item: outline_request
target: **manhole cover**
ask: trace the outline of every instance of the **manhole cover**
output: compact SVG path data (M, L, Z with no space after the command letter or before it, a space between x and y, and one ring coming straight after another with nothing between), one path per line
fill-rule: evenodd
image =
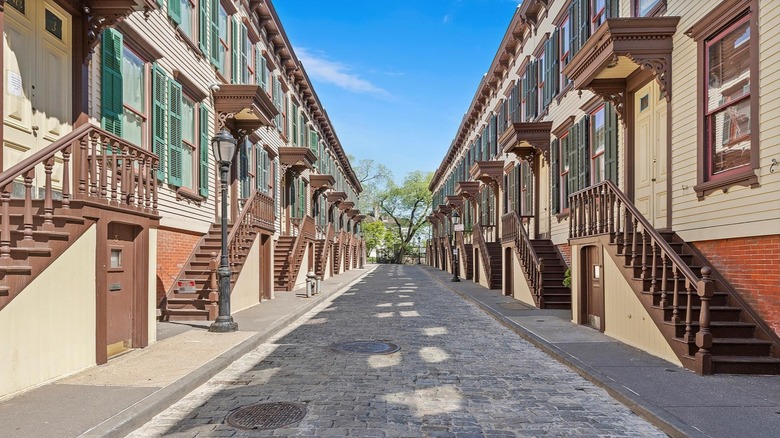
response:
M377 341L354 341L350 342L346 342L334 345L334 348L340 351L348 353L367 354L383 354L385 355L397 352L401 348L397 345L392 343Z
M250 405L239 409L229 414L226 419L227 424L233 427L243 429L253 429L260 430L280 428L292 424L296 423L303 419L307 412L306 408L303 404L284 402L275 402Z

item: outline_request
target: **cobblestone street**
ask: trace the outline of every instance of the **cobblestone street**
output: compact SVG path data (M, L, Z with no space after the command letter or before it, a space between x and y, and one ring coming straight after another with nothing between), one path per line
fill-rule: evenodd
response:
M306 436L408 437L623 436L666 436L568 368L549 357L414 266L382 265L340 296L314 309L298 322L240 360L130 435L135 437L162 436ZM304 404L308 413L300 422L274 430L241 430L224 423L227 415L238 408L262 402L292 402ZM363 340L385 341L401 346L398 352L386 355L349 354L333 349L335 343Z

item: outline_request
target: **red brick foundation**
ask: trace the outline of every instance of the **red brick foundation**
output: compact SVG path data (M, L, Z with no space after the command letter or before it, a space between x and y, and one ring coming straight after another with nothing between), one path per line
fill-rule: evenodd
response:
M693 243L712 264L750 304L776 333L780 333L780 235L718 240Z
M157 305L163 299L172 285L179 273L202 236L201 234L187 232L176 230L160 229L158 233L157 258Z
M557 247L562 256L569 267L571 266L571 246L567 244L563 244L565 245L557 245Z

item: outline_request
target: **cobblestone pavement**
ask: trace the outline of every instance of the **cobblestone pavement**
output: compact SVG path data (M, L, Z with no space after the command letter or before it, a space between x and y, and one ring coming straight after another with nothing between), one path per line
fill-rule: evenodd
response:
M131 437L167 436L270 436L443 437L590 436L633 437L666 436L590 383L552 359L413 266L383 265L330 303L325 302L296 323L238 361L135 432ZM240 430L224 424L229 412L254 403L283 401L306 404L308 413L299 423L275 430ZM331 347L336 343L357 340L380 340L399 344L401 351L387 355L346 354Z

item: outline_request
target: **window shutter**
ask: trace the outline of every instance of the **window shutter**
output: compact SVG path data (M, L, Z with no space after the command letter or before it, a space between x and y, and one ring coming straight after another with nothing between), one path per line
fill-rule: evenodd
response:
M279 186L278 170L275 159L273 165L273 191L271 195L273 199L274 205L274 216L276 217L277 213L279 209L278 201L279 197L276 192L278 184Z
M199 132L200 136L199 151L199 192L201 196L207 197L209 194L209 153L210 149L209 132L209 111L202 103L199 109Z
M578 52L579 48L579 0L574 0L569 7L568 11L570 27L568 38L569 38L569 54L568 61L570 61L574 55Z
M618 122L613 103L607 102L605 106L605 175L606 178L618 185Z
M237 144L239 155L239 165L238 174L240 185L240 197L245 199L248 198L251 190L251 182L249 179L250 149L248 140L245 137L245 140Z
M307 186L303 178L299 178L298 205L298 213L299 211L298 217L303 218L306 216L306 204L307 190Z
M152 68L152 99L153 103L152 118L152 152L159 156L158 179L163 182L165 178L166 159L167 155L166 132L166 120L167 116L166 101L167 78L165 72L155 63Z
M579 170L580 172L578 155L579 151L579 125L575 124L569 129L568 144L569 171L567 181L569 194L575 193L579 190L578 186L579 180Z
M292 136L291 140L293 145L297 146L299 141L298 126L299 121L298 114L298 107L296 103L292 103L290 116L291 124Z
M516 115L519 121L526 121L529 112L528 91L528 79L529 71L528 66L525 72L522 77L521 86L521 98L519 103L518 101L518 110L521 103L523 106L523 111L526 116L524 119L521 114Z
M588 38L590 34L590 27L589 0L579 0L579 27L578 46L578 50L584 45Z
M240 36L241 44L240 48L241 54L241 70L242 83L249 84L249 60L248 55L250 51L250 46L248 38L248 32L247 28L244 23L239 21L240 25Z
M180 0L168 0L168 15L177 25L181 23L181 4Z
M118 136L122 136L123 92L122 63L123 41L123 35L112 28L107 28L103 34L101 58L102 62L101 77L101 125L103 129Z
M220 71L224 71L224 67L220 60L219 54L222 49L220 41L219 28L219 6L220 8L219 0L211 0L211 18L210 22L211 32L211 40L210 55L212 64ZM201 0L205 2L207 0Z
M498 143L497 138L498 140L497 129L497 115L493 114L490 119L490 141L492 144L491 158L498 155Z
M206 0L200 0L198 5L199 15L198 17L199 47L204 56L208 57L209 51L209 30L210 26Z
M606 0L606 5L605 12L607 18L614 18L619 17L619 0Z
M529 121L536 117L536 108L538 83L537 78L537 62L535 61L529 63L529 65L526 74L528 78L528 97L526 98L527 110L526 114L527 116L526 120Z
M560 51L559 32L557 29L552 32L551 49L551 54L552 54L549 71L549 78L548 80L550 93L549 94L549 104L557 96L560 90Z
M589 173L590 163L590 150L589 143L588 122L590 117L586 116L577 124L578 128L578 136L579 178L578 190L584 189L590 185Z
M239 20L237 15L234 15L231 25L231 39L230 43L231 51L231 77L233 85L241 83L241 73L240 69L241 61L240 25Z
M559 184L560 180L559 147L559 139L553 139L551 145L550 155L551 193L551 201L552 213L555 214L560 212L560 189Z
M168 183L177 186L181 186L182 182L182 158L183 154L182 147L182 89L180 84L172 80L168 80L168 144L169 148L168 159Z
M261 51L258 46L256 53L257 66L256 67L256 75L259 75L259 83L264 91L268 91L268 81L267 62Z
M530 164L526 161L522 163L521 173L522 171L523 188L525 189L525 193L523 201L523 211L524 215L533 215L533 196L534 192L533 183L533 176L531 170Z

